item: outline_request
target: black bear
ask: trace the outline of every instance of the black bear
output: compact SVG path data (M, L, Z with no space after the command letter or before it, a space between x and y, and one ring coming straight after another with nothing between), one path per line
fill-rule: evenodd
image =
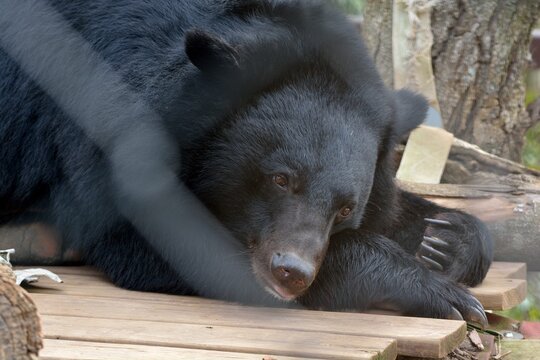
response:
M482 305L460 284L475 285L484 279L492 259L492 242L482 222L460 211L443 208L397 188L393 179L393 146L400 137L421 123L428 105L423 98L404 90L393 92L385 88L358 35L344 17L322 1L244 0L201 1L51 0L45 3L125 81L127 90L139 95L159 116L159 124L176 144L176 175L235 237L260 284L278 299L296 302L310 308L332 310L390 308L410 315L462 319L486 323ZM24 60L24 53L15 49L21 41L3 36L0 51L0 217L3 222L50 221L83 255L85 261L102 269L117 285L132 289L187 294L206 294L198 289L208 286L183 280L189 276L165 261L167 251L151 246L139 230L122 215L111 179L110 155L77 121L72 102L62 100L70 85L47 88L44 71L33 73L30 64L49 59L55 54ZM10 26L21 24L23 19L15 19ZM41 15L30 27L47 18ZM136 156L142 167L145 160ZM105 127L115 122L110 118Z

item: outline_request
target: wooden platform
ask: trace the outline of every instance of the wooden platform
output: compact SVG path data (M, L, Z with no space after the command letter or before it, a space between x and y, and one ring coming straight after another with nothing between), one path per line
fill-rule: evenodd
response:
M115 287L96 271L85 267L50 267L65 280L63 284L53 284L45 279L29 289L41 313L46 341L40 359L253 359L394 359L397 354L433 358L443 357L462 341L466 332L466 325L463 321L442 320L355 313L338 313L302 310L276 309L249 307L207 299L128 291ZM472 290L487 308L507 308L519 304L526 296L525 265L512 263L495 263L484 285Z

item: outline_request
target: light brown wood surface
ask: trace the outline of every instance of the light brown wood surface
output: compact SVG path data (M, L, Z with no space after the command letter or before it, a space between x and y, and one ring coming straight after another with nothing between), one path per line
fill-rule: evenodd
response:
M519 279L497 278L486 278L482 284L477 287L470 289L472 294L479 299L485 308L491 310L506 310L520 304L526 298L527 292L527 281Z
M199 298L177 296L167 302L163 301L158 302L132 299L124 301L114 301L110 298L68 295L62 296L34 293L33 297L43 315L58 315L77 316L88 318L127 319L142 320L151 319L155 321L193 324L256 328L263 329L291 330L335 334L381 337L398 340L398 353L408 355L438 357L444 355L453 349L465 337L465 324L460 321L441 320L353 313L342 313L301 310L258 308L208 301L198 302Z
M260 360L264 359L281 360L298 360L303 359L298 357L278 356L270 356L266 354L260 354L216 351L205 350L155 346L126 344L104 343L81 341L72 341L49 339L45 339L45 349L40 354L40 360L66 360L79 359L92 360L115 359L142 360L168 359L183 360Z
M465 336L466 327L464 322L456 321L354 313L341 313L292 309L277 309L250 307L202 298L130 291L116 287L94 269L86 267L48 267L62 277L64 284L57 284L44 280L29 289L43 318L46 343L42 355L47 359L96 359L111 358L118 354L125 358L152 358L153 354L173 358L199 358L262 359L266 355L274 359L291 358L351 358L370 359L379 357L393 359L396 354L435 358L444 356L459 344ZM525 281L521 280L526 272L524 264L506 263L495 263L482 287L471 290L482 296L484 303L505 306L520 302Z
M353 313L341 313L303 310L257 308L237 305L214 300L191 297L129 291L115 287L102 276L84 267L76 268L49 268L59 274L64 281L63 285L44 281L32 287L30 291L43 316L76 316L82 319L95 318L108 319L111 323L121 319L161 321L177 324L193 324L200 325L301 331L305 332L326 333L337 335L379 337L398 340L398 352L404 355L434 357L441 357L449 352L462 341L465 335L466 324L460 321L442 320ZM45 324L45 335L49 334Z
M526 265L522 263L494 262L483 284L470 290L488 310L505 310L518 305L525 299L527 288L526 279ZM121 297L142 299L147 298L155 301L170 299L170 295L127 292L112 285L102 276L93 269L86 267L47 267L52 271L61 274L66 283L58 285L47 283L47 287L34 289L37 292L46 292L51 293L52 288L61 290L73 295L91 295ZM513 279L499 282L499 278ZM95 276L88 279L89 275Z
M517 279L526 280L527 276L527 267L525 263L507 262L494 262L491 266L486 278L502 278Z
M527 271L526 263L494 262L482 284L475 288L472 288L471 291L482 303L486 309L495 310L506 310L518 305L525 300L527 293L527 283L526 279Z
M41 315L46 338L128 344L135 344L220 351L256 353L274 355L294 356L317 359L394 359L396 355L396 340L335 334L284 330L248 328L223 326L179 323L158 321L124 320L101 318L88 318L48 315ZM150 305L148 310L148 318L152 318Z

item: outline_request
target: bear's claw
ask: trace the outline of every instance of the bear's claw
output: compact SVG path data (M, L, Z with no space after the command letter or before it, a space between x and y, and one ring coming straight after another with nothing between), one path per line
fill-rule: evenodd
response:
M474 323L480 325L482 328L486 328L488 325L488 320L486 314L482 305L478 300L471 295L472 303L473 301L473 306L467 308L467 311L461 313L466 321Z
M444 251L450 249L450 244L447 242L436 237L428 236L423 236L424 241L421 243L417 253L417 257L427 266L430 268L441 272L445 270L448 265L452 262L451 256Z
M423 240L418 249L416 254L417 258L429 268L441 272L446 271L453 261L452 248L451 244L446 240L441 239L440 237L432 236L433 233L446 233L449 231L454 231L454 229L448 229L454 225L449 221L436 218L424 218L424 220L428 225ZM441 230L437 230L438 227Z
M446 289L441 291L442 298L449 302L450 307L447 311L446 318L453 320L464 320L484 328L488 327L488 321L482 304L468 291L464 288L448 283Z
M437 219L429 218L423 218L425 219L423 220L432 225L441 225L450 226L452 225L449 221Z
M459 311L454 307L452 307L452 312L448 317L448 319L453 320L464 320L463 317Z
M423 236L424 242L426 242L428 243L432 246L439 246L447 248L451 247L449 246L451 245L447 242L441 239L435 237L427 236Z
M444 269L442 265L426 256L423 255L420 257L427 266L434 269L434 270L443 271Z
M425 243L427 242L423 242L422 241L421 246L425 253L426 252L433 256L437 257L447 262L450 260L448 256L442 252L427 244Z

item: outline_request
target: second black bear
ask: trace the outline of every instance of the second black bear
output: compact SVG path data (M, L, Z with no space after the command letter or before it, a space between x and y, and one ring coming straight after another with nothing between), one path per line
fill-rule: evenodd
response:
M49 2L135 90L162 116L164 126L177 142L183 165L177 175L245 247L255 276L270 293L283 300L295 300L309 308L333 310L391 308L410 315L464 319L486 323L482 305L460 284L475 285L484 279L492 259L492 242L483 224L470 215L436 205L397 188L393 179L393 146L398 138L418 125L426 114L426 100L407 91L391 92L384 87L360 39L342 16L319 1L171 1L133 2L125 0L71 1L55 0ZM0 195L0 208L4 221L23 221L34 206L47 210L41 215L82 251L85 261L102 269L116 284L131 289L189 294L197 293L163 259L119 212L108 174L107 157L62 109L20 68L16 61L0 48ZM216 88L236 90L235 94L223 92L216 98Z

